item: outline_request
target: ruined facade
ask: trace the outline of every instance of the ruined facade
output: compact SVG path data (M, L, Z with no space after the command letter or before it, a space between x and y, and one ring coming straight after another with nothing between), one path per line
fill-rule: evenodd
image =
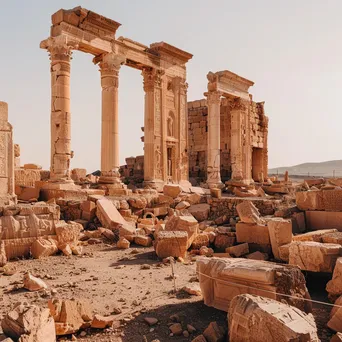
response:
M222 71L208 74L208 92L204 95L208 98L188 103L189 151L189 169L190 177L199 177L207 181L210 186L220 186L222 181L231 180L249 184L253 181L262 181L267 177L268 163L267 138L268 134L268 119L264 111L264 102L255 103L248 91L254 83L229 71Z
M145 163L144 180L146 185L157 187L168 181L180 183L188 183L187 129L186 111L187 95L186 64L192 55L164 42L156 43L147 46L123 37L115 38L116 31L121 24L80 7L69 10L62 9L52 15L51 37L41 42L41 47L50 53L51 69L51 165L50 184L60 188L72 183L70 176L70 160L74 154L71 148L70 73L72 51L77 50L92 54L94 63L99 65L100 70L102 93L101 175L100 183L107 185L111 194L125 193L125 186L121 183L119 175L119 137L118 104L119 72L122 65L130 66L142 72L145 95L144 154Z

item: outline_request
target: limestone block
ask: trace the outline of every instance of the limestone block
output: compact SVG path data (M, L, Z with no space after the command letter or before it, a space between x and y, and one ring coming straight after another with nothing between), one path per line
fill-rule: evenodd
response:
M4 333L16 341L20 338L20 341L49 342L56 342L56 334L54 322L49 309L44 308L33 305L19 304L5 316L1 323Z
M329 294L329 297L333 298L342 295L342 257L338 257L340 258L337 258L333 273L332 279L328 282L326 286L326 290Z
M256 224L262 224L263 220L260 218L260 214L258 210L255 206L251 201L245 200L237 205L236 208L238 214L240 218L241 222L245 223Z
M193 241L191 246L193 250L194 249L199 249L203 246L209 246L209 235L206 233L200 233L202 234L198 234Z
M337 332L342 332L342 307L341 309L342 303L342 296L341 296L335 301L334 306L330 313L330 319L327 324L328 327L333 330Z
M95 314L92 322L91 323L91 327L93 328L100 329L104 329L107 327L111 327L112 325L115 320L115 316L107 316L107 317L99 315L100 314Z
M280 246L278 250L279 252L279 256L280 260L288 262L289 260L289 250L291 243L290 243L288 244L287 244Z
M152 246L152 241L151 237L142 235L138 235L134 237L134 242L138 245L145 246L143 247L148 247Z
M46 283L42 280L39 278L33 276L28 272L24 275L23 284L24 288L30 291L38 291L42 289L47 289L48 287Z
M126 238L122 237L120 237L118 242L117 243L117 248L122 249L128 249L130 247L130 243Z
M127 225L127 222L121 215L118 211L113 202L107 199L103 198L104 199L100 199L96 202L97 206L96 215L100 221L102 225L106 228L111 229L115 228L121 225Z
M34 187L36 182L41 180L41 174L39 170L16 169L15 169L14 171L15 179L15 185L18 186L25 186Z
M323 236L325 236L327 234L334 233L338 231L335 229L322 229L324 230L319 230L293 236L293 241L309 241L322 242L323 240Z
M330 229L334 228L340 230L338 231L342 231L342 212L324 211L306 211L305 214L306 219L306 223L309 229L311 230Z
M87 175L87 170L83 168L75 168L71 170L71 179L75 182L79 182L85 180Z
M289 263L293 265L297 265L300 269L309 271L318 272L333 272L337 258L338 258L342 249L341 245L333 244L327 244L311 241L305 241L301 242L294 242L290 244L289 251Z
M204 302L207 306L211 306L224 311L228 311L229 302L237 295L245 293L258 295L285 302L307 312L310 308L309 302L304 301L304 298L310 298L305 283L305 279L299 268L291 265L283 265L265 261L252 260L240 258L211 258L199 257L196 262L197 270ZM285 297L280 294L287 294L295 297Z
M246 256L247 259L258 260L263 260L265 261L269 259L269 255L267 253L263 253L259 251L257 251L252 253L251 253L247 255Z
M39 197L39 193L40 193L39 189L34 187L18 186L16 184L15 191L15 192L18 198L18 200L24 201L28 201L34 199L36 199L36 201Z
M226 234L217 234L214 241L214 245L217 250L222 252L226 250L226 248L230 247L234 245L236 241L236 237L234 236L230 236Z
M56 254L58 251L57 243L56 240L52 239L48 239L42 238L41 237L32 243L31 249L31 253L33 257L33 258L37 259L50 256Z
M226 248L226 252L235 257L239 257L245 255L249 253L249 248L248 243L244 243L237 245Z
M322 241L325 243L333 243L342 245L342 232L336 232L334 233L328 233L323 235L322 237Z
M192 216L178 216L172 215L166 222L165 227L165 231L186 231L188 234L187 250L189 248L197 235L199 230L198 227L199 226L197 220Z
M65 248L66 245L73 246L77 246L79 240L80 234L80 233L83 229L82 225L76 222L68 221L70 222L66 223L62 221L62 222L55 226L58 244L58 248L61 250Z
M306 191L302 192L297 192L296 195L296 203L299 209L302 210L324 210L323 196L323 192L321 191Z
M129 198L128 200L128 204L129 202L130 206L136 209L143 209L147 206L147 202L146 198L142 197L135 197L133 198Z
M160 231L157 236L154 246L156 253L159 258L165 258L170 256L175 257L180 257L185 258L188 246L188 235L186 231Z
M197 221L201 222L207 220L209 215L210 209L210 205L205 203L200 204L192 205L188 208L189 213L193 215Z
M268 298L247 294L243 294L235 297L230 303L228 319L230 342L257 342L276 341L281 342L294 341L320 342L317 333L317 329L314 318L311 314L306 314L297 308Z
M302 212L298 212L300 213L293 213L292 218L291 216L292 224L292 232L295 234L302 233L306 231L306 225L305 214Z
M165 184L163 188L163 194L172 198L176 198L177 197L181 194L182 190L181 186L180 185L172 184Z
M83 300L73 300L65 299L67 300L57 299L52 299L48 301L48 306L55 322L56 331L56 335L63 335L72 334L76 332L80 329L82 325L88 322L90 323L93 318L93 314L90 305L87 301Z
M285 220L280 218L276 218L268 221L267 224L270 238L272 249L273 254L275 259L280 260L279 247L292 242L292 224L291 220Z
M224 342L224 338L226 334L226 333L225 329L217 324L217 322L211 322L208 327L207 327L203 333L203 335L205 338L207 342Z
M239 222L236 225L236 234L237 242L243 242L261 244L270 244L270 238L268 228L266 225L251 224Z
M180 210L189 208L190 207L190 203L186 201L182 201L178 203L175 208L176 209Z
M338 189L334 189L334 190L322 190L323 196L324 210L329 211L342 211L342 190Z
M192 194L187 194L186 197L186 202L187 200L190 204L191 205L199 204L201 200L201 195L197 193L190 193Z
M26 163L28 164L24 164L23 168L26 169L34 169L38 170L42 169L42 166L41 166L37 164L31 163Z

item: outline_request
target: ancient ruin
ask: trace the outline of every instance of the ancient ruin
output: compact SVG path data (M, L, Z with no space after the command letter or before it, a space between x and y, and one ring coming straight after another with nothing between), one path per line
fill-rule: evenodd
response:
M165 42L154 43L148 46L123 37L115 38L120 23L81 7L68 10L62 9L53 14L50 36L39 45L49 52L51 63L51 152L50 171L33 162L21 165L21 152L26 148L13 143L13 129L9 123L7 103L0 102L0 335L0 341L54 342L61 340L133 342L189 341L194 342L255 341L342 341L342 180L325 178L291 179L288 172L281 176L268 176L268 118L265 114L263 102L254 102L249 90L254 83L229 71L209 72L206 99L187 102L187 62L194 56ZM82 167L72 168L70 73L72 53L74 49L91 54L100 71L102 98L101 168L91 173ZM144 155L126 158L127 165L119 165L119 129L118 114L119 74L123 64L141 70L145 94Z

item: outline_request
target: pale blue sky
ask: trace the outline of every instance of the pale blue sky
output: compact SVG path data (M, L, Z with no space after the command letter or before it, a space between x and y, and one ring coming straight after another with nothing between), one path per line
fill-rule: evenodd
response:
M206 1L202 0L104 0L98 1L0 0L0 100L9 103L9 120L13 124L15 141L21 145L22 163L35 162L49 168L50 152L50 77L48 53L39 48L40 41L48 37L52 14L61 8L69 9L79 5L115 20L123 24L116 33L147 45L154 42L165 41L193 54L193 58L188 64L188 100L203 98L207 83L206 72L228 69L256 83L251 89L255 101L265 101L266 112L270 119L269 130L269 163L270 167L342 158L341 80L342 76L342 0L247 0L243 1L217 0ZM71 90L72 130L72 149L76 152L71 167L86 167L89 172L100 169L101 88L98 67L92 64L92 56L77 51L72 59ZM125 157L144 153L141 141L144 111L144 96L140 72L125 66L121 69L119 94L120 124L120 159L123 164Z

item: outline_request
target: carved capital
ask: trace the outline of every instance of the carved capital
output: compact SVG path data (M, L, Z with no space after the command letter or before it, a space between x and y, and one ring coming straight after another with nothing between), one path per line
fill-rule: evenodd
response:
M216 91L217 87L218 77L215 73L211 72L210 71L207 75L208 83L207 88L209 92L212 91Z
M232 110L239 110L244 111L248 110L249 102L240 98L236 98L235 100L234 98Z
M211 91L204 94L207 96L207 104L209 105L216 104L220 104L221 102L222 92L216 91Z
M121 67L126 61L126 60L125 56L113 53L106 53L101 56L101 59L99 63L100 70L101 72L112 73L117 76Z
M64 36L59 36L55 37L50 37L46 40L42 42L41 41L40 47L47 50L49 52L51 63L57 62L58 61L62 61L69 62L71 58L73 49L78 49L78 43L72 40L71 40Z
M162 77L165 73L165 71L161 70L152 69L148 68L144 68L142 71L144 90L146 92L153 91L155 87L161 87L162 81Z

